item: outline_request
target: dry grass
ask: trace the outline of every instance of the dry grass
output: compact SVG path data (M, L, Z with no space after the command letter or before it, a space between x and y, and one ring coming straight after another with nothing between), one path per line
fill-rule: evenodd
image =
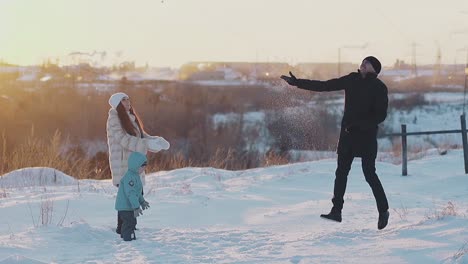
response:
M182 154L166 155L148 153L148 161L149 159L147 170L148 172L152 172L166 170L170 170L179 168L188 167L192 166L192 162L184 157Z
M72 149L65 151L65 146L69 145L69 140L63 138L60 132L56 131L52 137L46 140L36 136L34 128L32 128L29 134L21 144L8 148L6 135L2 133L2 138L0 154L0 175L7 173L14 170L29 167L50 167L63 172L78 179L110 179L110 175L107 152L101 152L93 158L89 158L80 150ZM263 166L282 165L290 162L289 157L285 154L279 154L273 151L269 151L264 155L254 152L241 151L231 148L222 148L218 147L215 151L213 155L209 155L204 159L192 159L190 155L185 155L180 152L172 151L148 154L149 163L148 172L154 172L164 170L170 170L187 167L209 167L232 170L241 170ZM427 155L426 149L415 146L409 149L408 156L409 160L417 159ZM401 143L397 140L395 140L391 150L394 158L394 163L401 164ZM438 142L440 147L449 149L455 147L448 143Z
M162 136L171 142L171 151L148 155L152 166L149 171L166 170L190 166L220 168L234 170L253 168L274 162L256 151L254 142L258 142L262 136L259 127L249 127L249 120L244 117L246 113L261 111L282 112L286 106L297 106L298 102L306 103L312 97L311 93L295 93L288 89L272 89L263 85L253 86L205 87L187 83L171 82L117 83L114 91L99 92L93 89L76 89L76 84L61 80L25 85L14 82L2 82L0 77L0 103L2 107L0 118L2 120L0 148L0 174L24 167L41 166L53 167L77 178L105 179L110 177L106 150L103 146L87 144L91 142L101 142L105 145L105 125L109 107L106 102L111 94L116 91L123 91L128 93L149 134ZM332 117L325 120L311 120L307 114L295 123L321 124L314 130L300 126L294 130L299 138L295 144L282 146L281 152L286 152L290 148L308 143L307 147L314 149L336 144L336 136L329 133L328 125L337 123ZM212 121L214 114L236 113L235 119L225 123L216 124ZM286 130L277 131L277 135L273 140L280 140L281 135L287 134L291 127L286 126ZM71 146L81 146L71 150L67 150Z
M55 207L54 205L54 201L46 196L41 197L41 201L39 206L39 210L37 218L35 218L30 202L28 206L33 225L34 227L47 226L53 224L54 211ZM64 213L56 223L57 226L63 226L65 220L69 209L69 199L67 202ZM44 187L44 193L47 193L47 191Z
M394 157L402 157L402 147L401 142L397 143L394 140L392 143L392 152Z
M269 152L265 154L263 166L267 166L282 165L289 163L289 161L288 157L276 153L272 151Z
M454 261L457 261L461 259L464 255L468 254L468 240L454 255L452 258Z
M63 148L66 144L68 140L63 140L60 132L56 131L52 137L48 140L42 139L35 136L34 128L32 128L29 135L24 142L9 150L5 143L7 139L3 135L3 146L0 159L2 161L0 169L0 174L4 174L11 171L28 167L47 167L54 168L67 174L79 179L89 178L98 179L108 178L104 170L94 167L92 161L84 156L74 151L63 152Z
M439 155L445 155L451 150L456 149L460 149L463 147L459 144L455 144L448 138L444 138L437 141L429 139L424 139L425 144L418 143L414 144L410 141L412 137L408 137L408 144L407 155L408 161L421 159L431 154L428 153L435 153L431 150L436 149ZM378 161L390 162L394 164L402 164L402 152L401 137L396 137L390 141L392 144L388 148L379 151L380 156L378 156Z
M459 215L454 204L455 203L453 203L449 201L445 206L440 209L435 209L431 212L426 214L426 218L430 220L441 220L447 217L452 216L457 216Z
M155 82L151 83L140 83L118 84L116 90L127 92L131 97L148 133L162 136L172 143L171 151L148 155L150 166L148 172L167 170L192 166L239 170L264 166L284 164L288 162L288 156L269 153L264 155L254 151L245 151L252 142L257 142L260 136L259 131L248 131L243 128L246 122L243 117L245 113L256 111L271 112L273 116L267 115L265 122L273 138L272 148L277 152L284 153L291 149L307 149L320 150L334 148L337 138L336 119L341 116L322 110L326 107L319 104L315 110L308 109L288 114L281 114L285 108L298 106L298 102L308 103L316 95L305 91L286 89L274 90L269 87L204 87L176 82ZM69 145L79 146L83 142L105 142L105 122L109 106L106 102L112 92L83 91L75 88L73 83L62 80L36 84L32 87L9 81L1 81L0 77L0 89L3 100L0 115L2 122L0 148L0 175L21 168L39 166L52 167L76 178L109 179L110 175L107 153L103 150L92 157L86 156L85 151L79 148L66 150ZM217 113L236 113L240 117L231 124L215 127L211 121L212 116ZM410 101L404 100L400 102L405 108L412 104L425 103L420 95L415 94ZM397 144L394 148L395 157L401 157L401 150ZM156 86L160 92L154 92Z
M394 208L393 210L399 217L402 221L407 221L408 211L407 207L402 204L404 203L401 203L401 209L398 209Z
M7 173L11 171L28 167L49 167L63 172L66 174L78 179L110 179L110 174L107 153L101 153L98 158L89 158L81 152L73 149L64 152L64 147L68 145L69 141L61 136L61 132L57 131L48 141L35 136L34 129L31 129L29 136L25 139L23 143L11 149L7 148L6 144L3 144L0 158L2 161L0 169L0 175ZM289 162L287 157L270 152L263 156L263 157L256 152L240 152L231 148L226 149L222 148L218 148L214 154L210 156L207 161L195 161L179 152L164 152L155 154L151 153L148 154L149 163L148 172L152 172L164 170L170 170L187 167L209 167L232 170L241 170L261 166L267 166L285 164ZM5 135L2 142L6 142Z

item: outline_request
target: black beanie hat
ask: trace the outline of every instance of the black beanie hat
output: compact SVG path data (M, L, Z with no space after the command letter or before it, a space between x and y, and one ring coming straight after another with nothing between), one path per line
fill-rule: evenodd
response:
M364 60L368 61L373 67L376 73L379 74L381 70L381 64L379 60L373 56L369 56L364 59Z

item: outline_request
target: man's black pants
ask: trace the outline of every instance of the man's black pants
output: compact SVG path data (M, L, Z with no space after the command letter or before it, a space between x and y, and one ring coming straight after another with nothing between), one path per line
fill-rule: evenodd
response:
M343 207L345 190L346 192L347 178L354 158L351 153L339 153L338 156L337 167L335 175L334 196L332 200L333 204L333 210L341 212ZM376 172L375 163L375 157L362 157L362 169L366 180L371 188L377 204L377 208L380 213L386 212L389 208L387 199L384 190Z

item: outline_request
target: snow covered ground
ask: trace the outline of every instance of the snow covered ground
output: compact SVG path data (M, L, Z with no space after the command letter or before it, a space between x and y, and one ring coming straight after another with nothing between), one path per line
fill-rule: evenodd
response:
M375 203L370 189L362 176L359 158L354 162L349 178L342 223L334 223L321 219L319 215L330 210L335 166L333 159L240 171L228 171L209 168L188 168L150 174L146 178L145 196L152 206L138 220L137 241L125 242L115 233L116 213L113 208L116 191L110 181L76 180L53 169L41 168L29 168L7 174L0 178L0 263L252 263L468 263L468 175L463 174L463 152L456 150L442 156L434 156L408 163L410 176L400 177L401 167L387 163L377 163L377 169L389 200L391 213L388 227L381 231L377 230L377 215Z

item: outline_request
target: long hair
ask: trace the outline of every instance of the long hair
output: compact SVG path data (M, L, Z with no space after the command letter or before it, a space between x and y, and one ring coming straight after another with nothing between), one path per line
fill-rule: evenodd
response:
M130 119L130 118L126 112L125 107L120 103L119 103L116 109L118 114L118 116L122 126L127 133L131 135L139 137L136 132L134 127ZM130 107L130 111L129 112L135 116L135 120L137 124L141 137L143 138L144 129L139 117L134 110L133 107Z

